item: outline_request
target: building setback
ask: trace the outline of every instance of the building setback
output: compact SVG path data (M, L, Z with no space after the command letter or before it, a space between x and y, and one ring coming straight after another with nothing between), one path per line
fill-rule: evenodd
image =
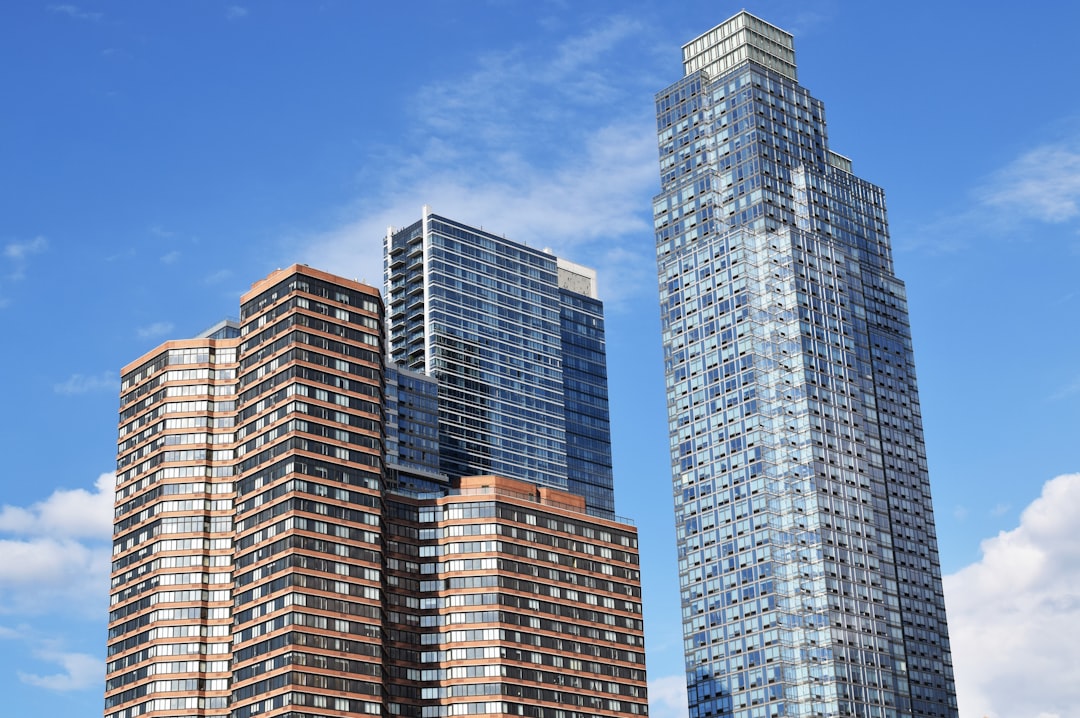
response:
M823 105L797 82L793 36L743 11L683 47L685 77L656 95L661 185L654 212L690 717L841 716L957 716L955 692L904 285L893 273L883 190L853 175L851 161L829 149Z
M105 711L106 718L225 716L327 717L366 714L430 717L469 714L508 714L552 718L647 714L636 530L627 524L589 514L583 496L495 476L465 477L449 482L433 470L436 385L424 376L387 366L382 348L383 305L376 289L303 266L294 266L259 281L241 299L240 323L224 323L200 338L165 343L123 369ZM394 475L387 481L387 434L392 437Z

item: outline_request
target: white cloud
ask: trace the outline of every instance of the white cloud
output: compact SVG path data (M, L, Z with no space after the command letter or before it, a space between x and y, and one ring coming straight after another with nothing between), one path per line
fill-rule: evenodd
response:
M4 248L4 256L10 259L18 261L24 260L30 255L41 253L46 250L48 246L48 242L46 238L42 236L38 236L30 240L23 242L12 242L7 244Z
M685 718L688 714L686 678L682 675L676 675L652 679L648 682L649 714L652 718Z
M160 257L160 261L165 264L171 264L176 262L180 258L181 254L178 250L173 250Z
M89 21L97 21L102 19L103 14L99 12L89 11L84 10L78 6L71 4L57 4L48 6L48 10L53 13L67 16L73 19Z
M66 395L74 395L100 391L109 391L116 392L119 388L119 382L115 373L107 371L97 375L74 374L62 383L54 384L53 389L55 393Z
M89 545L78 541L36 537L31 539L17 540L0 539L0 555L5 556L0 566L0 613L34 614L47 613L59 609L69 612L85 613L88 617L99 618L105 610L111 552L108 544Z
M151 324L141 327L137 329L137 335L143 339L160 337L168 334L174 329L174 324L167 322L155 322Z
M237 5L229 5L226 10L226 18L230 20L236 20L246 18L249 14L249 10L245 7Z
M105 675L105 663L97 657L80 653L64 653L42 652L37 654L39 658L62 665L63 672L44 676L18 671L18 677L22 682L49 690L63 692L98 687L103 684Z
M47 612L56 608L76 606L98 614L105 606L86 600L86 596L104 596L111 556L109 540L111 535L115 479L111 472L98 477L94 489L57 490L45 500L26 507L4 505L0 510L0 567L0 612L34 613Z
M27 508L4 505L0 510L0 533L35 536L46 536L52 539L87 538L107 541L111 535L115 480L115 474L110 472L99 475L92 491L81 489L57 489L45 500L34 504Z
M1051 144L1037 147L1021 156L999 171L976 194L984 204L1015 216L1053 223L1059 223L1076 218L1080 213L1080 152L1064 144Z
M1080 532L1075 531L1080 519L1080 473L1056 477L1045 484L1041 496L1023 510L1018 527L982 542L982 559L945 578L945 591L961 715L994 718L1041 718L1076 715L1076 706L1080 704Z

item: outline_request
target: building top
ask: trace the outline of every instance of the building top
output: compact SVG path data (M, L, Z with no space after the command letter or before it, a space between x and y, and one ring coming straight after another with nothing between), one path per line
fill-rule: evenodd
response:
M596 270L558 257L557 262L559 288L587 296L593 299L599 299L597 288L597 274Z
M213 340L238 338L241 334L241 327L238 321L230 318L226 318L221 320L201 333L195 338L215 339Z
M716 77L747 61L754 61L797 82L793 35L746 12L742 11L683 46L684 69L686 76L703 69L710 77Z
M487 494L517 499L552 507L564 512L586 514L589 520L596 523L619 524L631 529L635 524L630 518L613 515L601 516L589 511L585 498L574 493L555 488L535 484L531 482L494 475L476 475L457 478L452 481L452 489L441 498L452 500L456 497L474 497Z
M294 264L286 268L276 270L263 279L253 282L250 289L242 295L240 300L242 304L264 291L271 288L277 283L291 276L299 274L338 285L377 297L381 296L378 289L354 279L350 280L303 264Z

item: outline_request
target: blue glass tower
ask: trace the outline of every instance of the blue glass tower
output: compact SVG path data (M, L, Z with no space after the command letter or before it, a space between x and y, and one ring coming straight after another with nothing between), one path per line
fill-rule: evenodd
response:
M448 488L447 477L440 472L438 432L438 384L435 379L388 363L385 373L384 414L385 453L384 481L389 489L422 493L441 492Z
M690 717L853 716L872 718L958 715L904 286L894 275L883 190L853 175L851 161L829 149L823 105L797 82L792 35L743 12L683 46L685 77L656 95L661 187L654 210Z
M438 380L438 448L441 472L450 477L493 474L558 488L583 496L590 511L612 515L614 508L602 304L597 297L595 272L552 255L425 211L422 220L386 236L384 253L390 359L397 365Z

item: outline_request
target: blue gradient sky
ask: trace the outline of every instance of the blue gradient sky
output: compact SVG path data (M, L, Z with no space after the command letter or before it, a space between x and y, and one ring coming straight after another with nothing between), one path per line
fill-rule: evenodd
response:
M650 201L658 186L652 95L681 76L680 45L742 9L742 4L706 1L661 2L272 2L216 2L9 2L0 7L0 304L4 407L0 422L0 690L3 715L91 717L101 715L111 485L119 368L165 339L191 335L236 312L239 293L272 270L297 261L380 284L382 233L417 219L422 206L598 268L607 314L618 512L636 521L641 532L648 656L654 717L679 716L682 658ZM1078 445L1080 273L1080 56L1074 43L1080 10L1064 3L942 3L776 2L747 2L745 8L795 34L800 81L826 103L831 149L853 158L855 173L887 189L897 271L908 289L943 568L960 689L961 716L1073 716L1080 699L1080 501Z

